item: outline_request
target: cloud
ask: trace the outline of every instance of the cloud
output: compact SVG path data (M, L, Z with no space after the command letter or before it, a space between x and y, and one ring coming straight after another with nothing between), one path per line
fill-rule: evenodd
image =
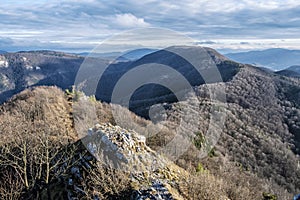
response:
M200 45L206 45L209 44L207 45L216 44L216 42L212 41L197 41L199 42L195 42L195 44Z
M300 20L299 16L300 8L300 1L292 0L215 0L184 0L176 2L171 2L155 0L147 0L143 1L129 0L125 3L121 0L111 1L89 0L85 1L73 0L40 0L36 1L22 0L24 1L11 0L2 3L0 9L0 25L1 29L6 31L0 31L0 38L11 38L12 42L19 44L16 48L24 48L28 49L29 41L39 41L41 46L45 44L44 48L52 48L56 47L69 49L72 48L76 49L81 48L91 49L98 43L117 33L135 28L147 27L151 26L171 29L188 35L199 41L204 45L229 45L230 43L220 43L214 44L209 42L230 39L236 39L238 45L255 45L255 43L246 44L240 43L249 39L254 39L258 40L267 39L291 39L299 38L300 26Z
M12 39L7 37L0 37L0 46L11 45L14 43Z
M13 45L14 43L14 42L11 38L5 37L0 37L0 50L5 50L5 52L8 48L9 47Z
M115 16L115 20L116 24L122 26L122 27L131 28L147 27L151 25L150 24L146 22L145 22L143 18L138 18L130 13L127 13L123 14L116 14Z

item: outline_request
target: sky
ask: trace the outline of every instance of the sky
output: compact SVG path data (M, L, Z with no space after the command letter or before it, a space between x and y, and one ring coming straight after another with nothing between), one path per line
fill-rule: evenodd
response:
M294 0L184 0L178 1L148 0L141 1L135 0L122 1L118 0L111 1L101 0L35 0L0 0L0 50L11 51L44 49L77 52L90 51L103 41L113 36L132 29L154 27L169 29L178 32L194 39L198 45L207 46L225 51L239 51L255 49L278 48L300 49L300 0Z

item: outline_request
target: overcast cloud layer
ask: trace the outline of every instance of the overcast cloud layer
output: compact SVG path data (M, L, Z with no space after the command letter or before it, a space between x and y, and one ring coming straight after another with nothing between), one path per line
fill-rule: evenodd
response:
M48 49L70 51L89 51L103 40L113 35L132 28L151 27L159 27L171 29L187 35L197 40L199 45L208 46L219 49L253 49L276 47L300 49L300 1L296 0L202 0L198 1L192 0L183 0L178 3L158 0L130 1L107 1L87 0L83 1L75 0L38 0L34 1L24 0L20 1L12 0L3 0L0 6L0 49L8 51L39 49Z

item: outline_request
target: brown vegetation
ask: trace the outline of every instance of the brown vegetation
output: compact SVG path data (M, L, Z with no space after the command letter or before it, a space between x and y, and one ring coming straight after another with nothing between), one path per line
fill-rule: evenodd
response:
M79 138L74 123L77 111L81 117L83 112L89 112L91 107L96 111L96 121L115 123L111 111L111 105L94 101L87 98L85 102L78 99L74 101L73 97L65 94L59 89L54 87L39 87L31 90L26 90L1 106L0 123L1 140L0 147L1 152L0 163L0 193L1 199L18 199L38 195L44 199L49 197L48 193L59 194L64 197L65 193L63 188L67 187L65 182L60 182L61 177L67 176L71 167L75 165L79 157L78 151L85 156L86 149L72 147ZM179 165L189 170L189 174L181 174L180 181L176 183L178 187L178 192L187 199L263 199L263 193L276 194L278 199L286 199L291 198L290 194L275 183L272 179L268 180L258 176L260 172L267 173L264 171L252 170L247 163L255 166L257 161L243 163L243 154L247 153L248 159L254 159L248 151L226 150L235 146L244 147L239 141L244 141L244 137L238 135L255 132L249 128L241 129L237 136L223 135L214 155L203 160L199 160L197 156L197 149L192 146L188 152L177 161ZM117 198L128 197L132 189L129 174L107 168L97 164L93 164L93 168L84 173L84 181L79 183L84 192L83 196L91 196L96 195L101 198L107 199L113 197ZM171 126L165 126L159 133L150 137L147 143L155 149L165 145L174 135ZM243 127L240 121L234 116L246 117L239 110L237 105L233 104L229 118L226 126L232 130L237 130L237 127ZM126 109L119 107L119 112L124 113L124 116L131 116L140 127L150 125L154 127L158 126L135 115ZM134 124L124 124L124 128L135 129ZM231 143L225 143L227 138L237 138ZM60 171L55 170L64 164L68 166ZM202 107L202 112L207 112L209 107ZM263 152L268 150L261 147L257 149ZM196 169L200 161L202 168ZM203 129L207 127L203 119ZM85 125L81 132L87 131ZM247 141L248 147L253 143ZM261 140L261 145L266 141ZM86 104L87 100L91 104Z

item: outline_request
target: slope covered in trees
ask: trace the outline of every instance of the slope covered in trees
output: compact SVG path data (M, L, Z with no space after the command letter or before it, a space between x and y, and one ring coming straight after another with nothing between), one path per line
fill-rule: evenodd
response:
M0 163L1 170L0 175L1 182L0 187L0 194L2 199L30 199L35 198L46 199L53 195L65 198L69 196L81 198L87 198L122 199L131 197L138 190L144 194L148 187L152 188L151 182L159 178L174 198L181 199L262 199L267 196L275 194L280 198L292 197L284 189L270 181L265 180L265 177L259 178L251 171L247 171L235 162L231 161L227 154L222 154L221 147L207 159L197 160L197 147L193 148L177 162L183 169L171 163L168 168L159 168L153 171L147 170L141 174L129 173L111 168L93 158L80 138L74 123L78 123L75 112L76 105L82 108L82 112L89 111L82 105L92 104L96 109L97 122L102 123L110 123L115 124L111 111L110 105L98 102L79 93L65 93L54 87L39 87L34 89L23 91L1 106L0 122L1 140L0 148L1 152ZM134 117L137 124L148 125L152 122L140 118L124 108L119 107L120 111L125 115ZM147 138L147 144L154 148L163 143L158 141L163 138L158 137L154 142L153 138ZM164 136L172 134L173 130L166 125L157 136ZM104 130L116 130L112 124L110 129L105 128ZM77 168L81 175L79 179L76 175ZM127 130L132 129L131 124L128 124ZM132 176L138 178L133 180ZM72 184L67 182L73 180ZM242 156L237 156L238 160Z

